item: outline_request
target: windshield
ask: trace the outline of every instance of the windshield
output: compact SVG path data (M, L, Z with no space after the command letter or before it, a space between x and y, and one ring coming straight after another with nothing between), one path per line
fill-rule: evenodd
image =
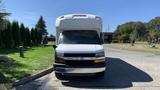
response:
M70 31L65 31L61 33L59 43L68 44L101 44L101 41L96 31L87 30L89 31L83 30L74 30Z

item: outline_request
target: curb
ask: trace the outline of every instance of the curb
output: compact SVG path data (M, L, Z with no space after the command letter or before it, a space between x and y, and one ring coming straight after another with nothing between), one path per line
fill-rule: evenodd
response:
M15 81L12 85L12 87L16 87L24 84L34 80L43 76L52 72L53 71L53 67L51 67L49 68L44 70L40 72L27 77L25 77L17 81Z

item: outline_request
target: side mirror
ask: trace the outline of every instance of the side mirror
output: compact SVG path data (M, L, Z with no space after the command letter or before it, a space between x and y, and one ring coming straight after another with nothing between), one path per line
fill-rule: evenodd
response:
M55 45L53 45L54 50L56 48L58 47Z

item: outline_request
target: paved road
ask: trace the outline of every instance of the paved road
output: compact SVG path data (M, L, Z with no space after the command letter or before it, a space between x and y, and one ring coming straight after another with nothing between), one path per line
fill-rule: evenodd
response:
M119 50L115 49L105 48L106 50L106 57L107 67L105 75L103 78L89 77L75 77L71 78L69 77L64 80L61 81L56 79L54 75L54 72L43 77L34 81L18 87L13 90L70 90L85 89L89 90L98 89L105 89L110 90L114 89L121 90L160 90L160 55L158 54L147 53Z

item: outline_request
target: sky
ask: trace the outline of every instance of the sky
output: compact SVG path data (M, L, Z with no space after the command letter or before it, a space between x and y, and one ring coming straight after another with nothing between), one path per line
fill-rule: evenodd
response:
M27 26L31 28L34 27L38 20L40 16L43 16L46 23L47 29L50 34L54 34L54 36L56 31L55 28L55 21L57 17L62 15L76 13L81 13L94 14L99 16L102 17L103 21L103 31L111 32L115 31L117 26L130 21L138 21L147 22L157 16L160 16L160 0L3 0L4 6L7 12L13 13L7 18L12 21L15 20L22 22Z

